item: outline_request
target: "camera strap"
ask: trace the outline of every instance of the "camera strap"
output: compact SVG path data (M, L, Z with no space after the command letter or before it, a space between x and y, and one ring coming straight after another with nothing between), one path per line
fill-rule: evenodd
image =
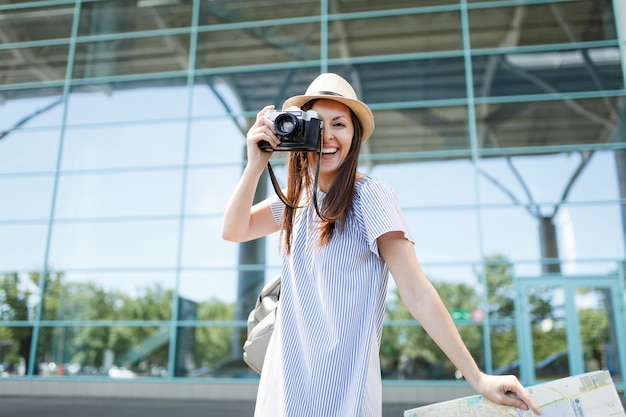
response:
M283 203L293 209L302 208L290 202L289 202L287 198L282 191L271 165L268 160L267 166L271 181L274 189L276 193ZM315 175L314 179L313 202L316 212L321 219L327 221L329 220L321 213L319 208L317 196L318 186L318 180L320 167L321 155L321 151L320 149L318 156Z

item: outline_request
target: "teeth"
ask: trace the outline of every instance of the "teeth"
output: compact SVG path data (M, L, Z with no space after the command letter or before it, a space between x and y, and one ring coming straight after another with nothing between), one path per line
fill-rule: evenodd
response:
M335 148L324 148L323 150L322 148L322 153L327 154L332 154L337 152L337 149Z

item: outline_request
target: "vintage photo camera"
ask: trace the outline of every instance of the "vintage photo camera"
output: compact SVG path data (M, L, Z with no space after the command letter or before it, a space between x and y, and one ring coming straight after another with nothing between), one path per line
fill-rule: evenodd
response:
M321 139L322 123L317 112L313 110L307 111L268 111L265 116L274 122L274 129L281 143L277 146L273 147L267 141L259 141L259 147L266 151L289 151L318 152L321 147Z

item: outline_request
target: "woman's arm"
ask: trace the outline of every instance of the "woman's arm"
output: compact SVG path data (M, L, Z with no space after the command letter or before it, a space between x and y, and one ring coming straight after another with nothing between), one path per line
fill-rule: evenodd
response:
M267 106L257 114L257 119L248 132L246 140L247 148L247 164L241 177L226 206L222 224L222 239L237 242L249 241L269 234L279 229L272 214L267 200L253 206L254 196L261 176L272 153L261 150L258 145L259 141L266 141L275 146L280 143L273 130L273 123L264 115L268 110L272 110L275 106Z
M414 251L412 243L405 239L403 232L389 232L378 238L378 245L380 253L387 264L394 279L403 302L414 318L418 321L475 390L494 402L514 406L525 410L529 408L539 415L539 411L515 376L497 376L487 375L481 372L462 339L450 315L435 288L422 271Z

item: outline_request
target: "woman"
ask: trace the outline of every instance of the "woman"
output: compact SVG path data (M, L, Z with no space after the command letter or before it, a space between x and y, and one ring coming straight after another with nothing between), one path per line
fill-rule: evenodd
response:
M361 145L374 131L374 117L369 107L359 100L350 84L336 74L326 73L315 79L303 95L290 98L282 105L285 110L316 110L323 124L317 195L321 216L315 210L312 197L318 154L314 152L288 152L288 172L287 201L293 202L294 209L274 196L253 206L253 199L259 180L272 153L259 149L259 142L264 141L273 146L279 146L273 123L266 115L274 106L263 107L247 135L247 165L225 211L222 234L224 239L236 242L247 241L281 231L282 273L281 302L275 330L264 361L255 411L255 417L299 416L324 417L365 416L382 416L382 405L379 354L388 273L392 275L404 303L477 392L493 401L539 412L515 376L493 376L482 373L465 346L438 294L421 269L414 251L413 242L396 197L387 185L357 171L358 156Z

